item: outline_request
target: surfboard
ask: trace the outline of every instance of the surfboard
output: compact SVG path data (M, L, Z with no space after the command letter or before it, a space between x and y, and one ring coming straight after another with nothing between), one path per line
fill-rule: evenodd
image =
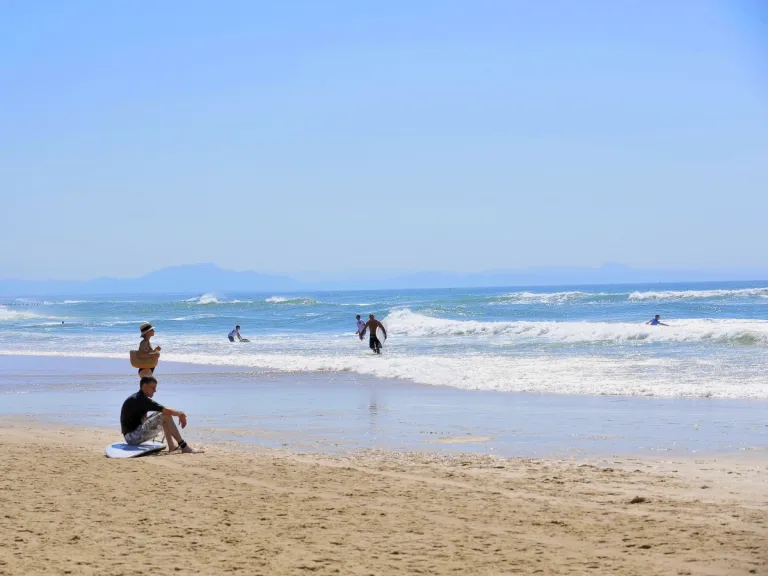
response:
M131 458L160 451L167 447L165 444L160 442L151 441L136 445L131 445L124 443L117 443L109 445L105 449L106 456L110 458Z
M244 339L240 340L240 342L250 342L250 340L248 339Z

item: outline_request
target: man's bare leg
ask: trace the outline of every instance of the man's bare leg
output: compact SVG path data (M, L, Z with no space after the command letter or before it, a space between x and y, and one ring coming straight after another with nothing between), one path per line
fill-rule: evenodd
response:
M173 443L174 438L182 447L182 453L197 453L198 451L187 445L184 442L172 416L164 414L162 418L164 432L168 442L169 452L175 451L176 447Z

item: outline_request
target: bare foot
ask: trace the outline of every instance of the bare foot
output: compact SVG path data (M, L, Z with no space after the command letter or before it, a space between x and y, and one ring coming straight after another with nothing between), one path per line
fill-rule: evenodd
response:
M189 454L201 453L205 451L201 449L195 449L187 445L182 449L182 453Z

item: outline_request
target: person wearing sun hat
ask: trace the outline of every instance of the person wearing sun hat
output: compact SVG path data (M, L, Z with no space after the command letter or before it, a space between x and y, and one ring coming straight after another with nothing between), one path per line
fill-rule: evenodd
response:
M139 345L138 352L141 358L146 358L160 355L161 347L159 346L153 348L150 342L150 338L155 335L154 327L149 322L141 324L140 328L142 339L141 343ZM154 371L154 369L139 369L139 376L151 375ZM148 374L142 372L146 370L147 371L151 370L152 371Z

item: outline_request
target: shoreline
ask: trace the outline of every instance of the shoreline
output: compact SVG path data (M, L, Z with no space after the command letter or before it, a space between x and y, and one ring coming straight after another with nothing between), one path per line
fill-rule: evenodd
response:
M105 458L102 450L112 437L109 431L83 427L38 424L0 417L0 500L3 510L0 520L5 544L0 546L0 574L68 573L90 575L141 574L155 569L183 574L209 574L237 571L252 574L337 574L511 573L644 575L650 573L745 575L765 573L768 563L768 482L765 463L734 454L723 464L714 459L668 462L675 472L654 462L625 458L599 465L546 459L502 458L486 455L405 453L374 451L346 456L298 454L243 445L228 448L210 444L201 455L162 454L122 462Z
M764 450L768 447L768 426L764 417L768 402L752 400L559 395L472 391L357 375L353 373L289 374L163 362L156 373L160 384L157 401L186 411L190 417L190 431L209 441L225 440L309 452L337 454L367 449L456 453L467 452L505 456L571 458L660 455L673 457ZM0 415L26 415L68 424L112 428L118 435L117 422L120 406L138 383L135 373L125 360L28 356L0 356Z

